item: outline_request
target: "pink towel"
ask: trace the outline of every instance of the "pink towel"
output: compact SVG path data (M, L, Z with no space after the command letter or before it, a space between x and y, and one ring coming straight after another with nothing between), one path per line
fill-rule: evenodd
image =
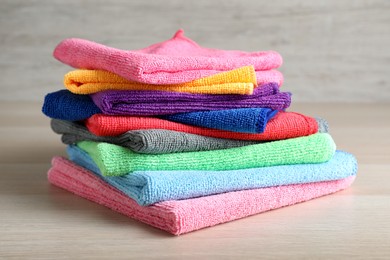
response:
M351 185L354 180L355 176L335 181L283 186L250 190L246 190L184 200L162 202L146 207L139 206L136 202L94 175L93 173L61 157L53 157L52 166L48 173L48 178L51 183L85 198L105 206L118 212L175 235L181 234L227 222L270 210L294 204L339 191Z
M230 50L222 50L206 48L200 46L195 42L185 36L183 31L179 30L172 39L152 45L144 49L127 51L117 49L86 40L72 38L64 40L56 47L53 54L55 58L64 63L76 68L89 69L97 69L109 71L121 76L129 80L150 84L177 84L186 82L215 74L224 71L230 70L249 65L253 65L255 69L259 84L270 82L277 82L280 86L284 78L280 72L272 69L278 68L282 63L282 59L279 53L272 51L249 52Z

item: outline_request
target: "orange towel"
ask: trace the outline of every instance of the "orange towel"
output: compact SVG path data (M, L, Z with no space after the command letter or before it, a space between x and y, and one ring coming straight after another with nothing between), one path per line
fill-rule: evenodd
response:
M221 73L207 77L180 84L170 85L155 85L136 82L128 80L108 71L98 70L75 70L70 72L65 75L64 80L65 87L72 92L76 94L90 94L106 90L155 90L177 92L183 92L205 94L252 94L254 88L257 84L256 74L253 66L247 66Z
M116 136L131 130L150 129L163 129L189 133L198 135L229 139L269 141L285 139L310 135L318 132L318 125L315 119L295 112L279 112L274 118L269 121L264 132L255 134L234 132L207 128L192 126L152 117L113 116L100 114L96 114L86 120L86 127L94 134L100 136Z

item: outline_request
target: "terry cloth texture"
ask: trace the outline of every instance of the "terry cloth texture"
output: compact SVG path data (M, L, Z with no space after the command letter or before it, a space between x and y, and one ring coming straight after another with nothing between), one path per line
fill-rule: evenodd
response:
M88 131L83 125L75 122L61 120L55 119L51 119L51 129L58 134L62 134L62 142L66 144L74 144L78 142L88 140L98 142L105 142L119 145L128 148L137 153L156 154L182 152L203 151L224 149L244 146L259 143L254 141L235 140L216 138L190 134L186 133L167 130L152 129L148 130L129 131L117 137L105 137L97 136Z
M99 92L91 95L93 101L101 110L103 114L114 115L137 115L141 116L170 114L208 110L220 110L238 108L270 108L276 110L283 110L289 107L291 100L291 94L286 92L279 92L279 88L276 83L267 83L255 89L252 95L221 95L195 94L176 92L152 91L130 91L112 90Z
M105 177L101 175L100 170L89 155L75 146L68 146L67 152L70 160L83 167L101 176L102 179L125 194L133 199L139 204L144 206L154 204L161 201L185 199L216 194L233 191L295 184L326 181L341 179L356 175L357 169L357 161L351 154L337 150L335 154L328 162L317 164L302 164L266 167L226 171L137 171L125 176L115 177Z
M151 90L177 92L182 92L204 94L252 94L254 88L257 84L256 75L253 66L247 66L237 69L217 74L185 83L172 85L159 85L145 84L128 80L113 73L101 70L75 70L66 74L64 78L64 84L67 89L76 94L90 94L107 90Z
M45 96L44 103L42 108L42 112L47 116L51 118L73 121L77 121L86 119L93 115L101 112L99 108L95 105L89 96L81 95L77 95L73 94L67 90L61 90L56 92L50 93Z
M182 152L203 151L224 149L260 143L257 141L250 141L226 139L209 137L181 132L160 129L140 130L129 131L117 137L106 136L108 137L97 136L88 131L88 129L80 123L55 119L51 119L51 127L54 132L62 135L61 139L64 144L74 144L78 142L87 140L91 141L113 143L130 149L135 152L150 154L156 154ZM316 118L319 128L320 133L327 133L327 123L324 119Z
M116 49L86 40L73 38L64 40L56 46L53 54L56 59L75 68L104 70L112 72L129 80L149 84L176 84L183 83L216 74L223 71L227 71L239 68L245 66L253 65L257 73L258 79L266 79L262 82L276 82L280 85L283 80L282 74L271 70L279 67L282 63L282 58L279 53L273 51L247 52L231 50L223 50L204 48L185 36L183 31L179 30L172 39L152 45L144 49L128 51Z
M161 116L160 118L189 125L193 125L203 127L230 131L248 133L263 133L269 120L275 116L278 111L267 108L238 108L240 109L235 109L211 111L204 111L185 113L176 114L165 116Z
M318 125L315 119L304 115L292 112L280 112L269 121L264 132L255 134L247 133L242 133L220 130L187 125L157 118L145 117L115 116L111 116L100 114L93 115L84 122L89 131L99 136L117 136L131 130L161 129L170 130L212 137L229 139L246 140L269 141L298 137L317 133L318 129Z
M53 157L52 166L48 173L49 182L82 197L107 207L120 213L172 234L178 235L238 219L274 209L295 204L336 192L348 187L353 183L355 176L335 181L290 185L238 191L184 200L162 202L146 207L138 205L135 201L111 186L91 172L61 157Z
M106 176L119 176L130 174L135 171L149 170L153 171L176 170L205 170L214 171L231 170L283 165L326 162L333 156L336 146L330 135L325 133L319 133L309 136L289 139L221 150L178 153L162 154L156 155L135 153L128 149L117 145L106 143L100 143L89 141L84 141L77 143L77 146L82 149L90 155L99 168L101 173Z

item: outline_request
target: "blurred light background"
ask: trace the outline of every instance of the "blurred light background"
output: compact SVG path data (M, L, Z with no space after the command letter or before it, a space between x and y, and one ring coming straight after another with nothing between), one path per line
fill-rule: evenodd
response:
M265 1L261 0L198 0L194 1L166 0L147 1L143 0L44 0L40 1L28 0L0 0L0 66L1 90L0 101L43 101L44 94L63 88L62 81L64 73L73 69L55 60L52 56L52 52L57 43L66 38L73 37L83 38L121 49L138 49L171 38L178 28L184 29L186 35L205 47L225 49L237 49L246 51L275 50L281 53L284 59L284 63L280 70L284 73L285 80L283 90L293 92L293 102L361 102L368 103L379 102L390 103L390 1L370 0L342 1L338 0L319 1L297 0L286 1L282 0Z

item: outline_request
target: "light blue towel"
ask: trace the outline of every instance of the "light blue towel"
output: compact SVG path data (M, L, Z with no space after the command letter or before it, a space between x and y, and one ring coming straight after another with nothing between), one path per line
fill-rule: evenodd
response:
M240 190L294 184L325 181L341 179L356 174L357 170L357 162L353 155L341 151L337 151L332 159L326 163L314 164L303 164L257 168L249 169L225 171L136 171L131 174L119 177L106 177L101 175L99 169L87 153L75 146L70 145L67 150L70 160L92 171L102 179L135 200L139 204L144 206L153 204L161 201L185 199Z

